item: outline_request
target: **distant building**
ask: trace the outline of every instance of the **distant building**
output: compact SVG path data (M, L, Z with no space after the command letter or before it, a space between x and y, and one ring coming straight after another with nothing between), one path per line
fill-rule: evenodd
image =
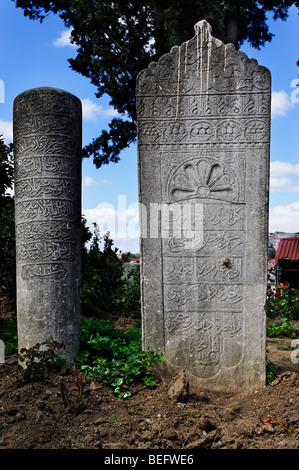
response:
M272 259L268 261L268 267L269 271L270 269L274 269L276 264L275 261L275 259Z
M276 251L277 251L280 240L284 238L290 238L299 237L299 232L295 233L279 232L275 231L277 232L271 233L269 234L268 239L268 245L269 247L272 245Z
M299 239L298 235L295 237L287 237L281 239L275 256L276 272L277 282L287 283L291 285L291 287L299 287Z

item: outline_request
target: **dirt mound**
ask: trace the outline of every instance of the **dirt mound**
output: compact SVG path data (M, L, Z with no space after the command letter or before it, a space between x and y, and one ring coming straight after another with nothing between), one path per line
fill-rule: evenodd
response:
M279 374L272 384L249 394L216 393L203 391L196 395L189 393L187 380L182 370L170 385L159 383L155 389L151 390L143 386L134 388L130 399L122 401L115 397L110 389L92 381L88 381L84 389L82 405L77 411L74 405L78 397L78 388L71 373L50 375L47 380L24 384L20 384L16 379L17 366L13 363L0 364L0 449L194 449L299 449L299 408L298 404L299 388L298 365L282 358L289 357L289 351L277 351L277 344L271 344L268 358L273 362L272 356L279 364Z

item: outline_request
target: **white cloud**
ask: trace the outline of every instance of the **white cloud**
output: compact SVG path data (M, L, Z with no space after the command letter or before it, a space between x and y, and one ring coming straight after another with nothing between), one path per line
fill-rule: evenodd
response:
M0 121L0 135L3 135L4 139L5 139L6 143L14 141L13 140L13 124L14 123L1 120Z
M100 235L104 235L106 232L110 232L110 238L114 241L114 246L119 248L123 251L129 251L127 250L135 251L139 249L139 224L138 203L132 204L126 208L120 202L117 210L111 203L100 203L96 208L82 210L85 218L86 218L88 227L93 231L93 223L97 224L100 231Z
M109 108L105 110L101 105L98 105L92 101L88 98L86 98L81 100L82 104L82 109L83 119L96 122L95 121L100 117L105 118L107 117L118 116L118 112L112 108Z
M101 179L100 182L100 184L107 186L112 186L112 182L106 179Z
M7 188L5 194L13 197L14 195L14 183L12 188Z
M270 190L272 193L277 192L299 192L299 181L294 180L286 176L287 175L294 177L299 176L299 164L293 164L289 162L285 162L275 161L270 164Z
M288 205L283 205L275 206L269 209L269 232L281 231L294 233L299 231L299 201L293 202Z
M288 94L283 90L279 90L281 91L272 91L271 115L273 119L274 118L281 116L285 116L289 110L293 108L294 106L294 102L293 104Z
M86 175L87 176L84 176L83 182L83 186L89 187L90 186L97 186L100 184L97 181L90 177Z
M133 205L129 206L127 209L119 210L115 209L112 204L108 203L101 203L96 207L92 209L88 209L84 210L84 214L87 220L92 223L95 222L99 225L99 227L114 233L119 233L125 228L131 227L139 223L138 208Z
M98 181L87 175L85 175L83 179L83 186L86 187L97 186L101 185L109 187L110 186L112 186L112 182L106 179L102 179L99 181Z
M109 108L105 110L104 111L104 115L108 117L115 117L120 115L117 110L116 110L113 108Z
M283 174L292 174L299 175L299 164L293 164L289 162L285 162L275 161L270 164L270 172L272 176L279 176Z
M60 37L53 41L54 48L55 47L64 47L68 46L73 47L77 47L76 44L71 42L71 33L73 28L71 28L62 32Z
M271 193L278 192L298 192L299 190L299 182L295 182L290 179L290 178L283 177L281 178L271 178L270 181L270 189Z

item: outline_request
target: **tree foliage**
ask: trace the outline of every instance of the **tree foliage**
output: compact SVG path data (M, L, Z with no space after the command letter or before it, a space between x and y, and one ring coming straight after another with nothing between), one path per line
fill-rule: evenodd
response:
M101 134L83 149L83 157L93 157L96 167L119 160L120 152L136 140L135 82L138 72L147 67L150 61L155 61L163 54L169 51L172 46L179 45L193 36L195 22L205 19L211 24L214 36L226 43L231 42L238 48L246 39L254 47L259 48L271 40L273 35L268 26L268 14L272 13L274 19L286 19L289 7L294 4L298 5L298 1L284 0L247 0L240 2L236 0L152 0L148 1L140 0L116 0L112 2L104 0L12 0L29 18L42 21L51 13L58 14L62 19L67 27L72 28L72 39L77 45L77 57L69 60L71 68L89 79L97 88L96 96L110 95L110 104L119 112L119 117L112 119L107 130L102 130Z
M113 249L113 242L107 232L104 236L100 236L97 225L95 223L93 234L86 225L86 221L83 217L82 222L82 241L81 254L82 258L81 287L81 311L83 315L90 316L100 316L104 314L109 314L118 313L117 294L118 290L122 285L123 264L121 259L117 255L117 248Z
M6 145L4 139L2 135L0 135L0 196L5 197L7 189L12 189L13 185L14 174L13 159L13 148L12 144Z
M13 189L13 167L12 144L6 145L2 136L0 136L0 252L2 261L0 265L0 288L7 296L8 300L15 302L15 229L14 206L14 199L11 195L7 194L7 189Z

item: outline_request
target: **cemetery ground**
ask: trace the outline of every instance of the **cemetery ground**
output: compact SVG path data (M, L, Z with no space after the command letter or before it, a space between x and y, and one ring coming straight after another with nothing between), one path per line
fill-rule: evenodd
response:
M157 382L154 388L138 384L130 386L131 396L126 399L117 398L110 387L90 379L86 380L78 408L73 406L78 399L78 383L70 370L65 373L53 372L45 379L21 382L16 379L17 363L11 359L0 365L0 449L186 449L299 449L299 409L298 404L299 388L298 363L291 362L290 337L267 338L267 358L275 369L275 379L261 389L246 393L218 393L205 390L191 391L183 371L179 371L172 383ZM126 329L130 321L123 318L117 321L117 328Z

